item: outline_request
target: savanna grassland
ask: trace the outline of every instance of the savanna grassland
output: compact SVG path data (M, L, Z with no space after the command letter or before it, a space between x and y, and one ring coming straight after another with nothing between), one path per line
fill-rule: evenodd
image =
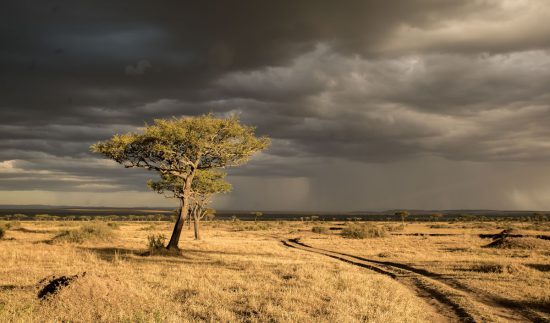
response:
M187 322L195 321L252 322L399 322L494 321L548 321L550 317L550 254L549 241L532 237L507 237L496 246L486 247L494 239L480 238L478 234L496 234L504 229L496 223L408 224L403 228L395 223L353 224L338 222L273 222L215 221L202 224L202 241L193 241L191 231L184 231L180 256L148 249L148 236L170 235L172 224L165 222L35 221L6 222L0 223L6 230L0 242L0 322L28 322L59 321L82 322L100 321L113 322ZM54 277L79 275L69 283L40 299L36 296ZM548 227L513 223L515 229L512 233L532 236L548 234ZM341 231L369 228L363 240L354 236L342 237Z

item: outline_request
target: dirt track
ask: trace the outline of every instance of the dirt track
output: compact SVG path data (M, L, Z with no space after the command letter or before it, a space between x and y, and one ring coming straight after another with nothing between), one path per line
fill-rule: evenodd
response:
M350 264L368 269L395 279L409 288L422 298L433 308L436 315L433 321L446 322L472 322L497 320L501 321L522 322L541 322L545 319L526 309L510 308L487 295L470 289L457 281L443 277L425 270L412 267L405 264L375 260L313 247L305 244L296 239L281 240L284 246L327 256Z

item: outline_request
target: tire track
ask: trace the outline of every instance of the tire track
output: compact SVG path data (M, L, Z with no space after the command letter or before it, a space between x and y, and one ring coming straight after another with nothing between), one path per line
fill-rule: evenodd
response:
M408 277L402 272L385 268L375 263L370 263L367 261L356 259L347 255L316 248L303 244L296 239L281 240L284 246L310 252L316 253L354 265L365 268L390 277L404 284L411 289L420 297L424 299L436 312L442 316L443 320L438 321L457 322L476 322L475 318L460 305L454 302L447 296L437 290L422 283L422 281L413 277Z
M303 243L296 239L281 240L284 246L319 254L386 275L404 284L425 300L449 321L473 322L480 321L491 321L491 317L486 315L488 311L491 316L515 322L537 322L541 320L539 316L529 311L519 311L508 308L488 297L470 289L457 281L445 279L440 275L421 269L398 263L374 260L343 253L313 247ZM480 304L485 310L480 312Z
M370 263L378 264L386 268L396 268L415 273L428 279L434 280L448 286L450 288L457 290L466 294L473 300L479 303L483 304L492 309L493 314L501 318L516 322L545 322L544 318L529 309L525 308L510 307L509 303L501 300L496 300L485 292L467 286L457 280L446 278L442 275L423 269L413 267L405 264L393 262L375 260L344 253L339 253L352 258ZM303 246L330 252L332 251L309 246L296 240L295 242Z

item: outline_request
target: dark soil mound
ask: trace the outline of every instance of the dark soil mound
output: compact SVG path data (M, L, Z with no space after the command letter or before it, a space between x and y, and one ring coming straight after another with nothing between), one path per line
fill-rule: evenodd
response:
M38 284L43 287L39 291L37 297L40 299L44 299L51 295L55 294L64 287L68 286L77 279L85 276L87 272L83 272L83 273L72 276L61 276L59 277L53 276L42 279Z
M503 237L495 240L489 244L483 247L491 248L506 249L524 249L535 250L533 249L549 250L550 246L550 242L546 240L528 237L515 238L509 237Z

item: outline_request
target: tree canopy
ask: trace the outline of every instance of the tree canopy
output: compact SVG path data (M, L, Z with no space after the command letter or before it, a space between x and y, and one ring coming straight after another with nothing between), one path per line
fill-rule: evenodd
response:
M265 149L271 141L266 137L257 138L254 133L254 127L242 125L237 117L233 115L227 118L216 118L211 113L203 116L166 119L155 119L153 125L146 125L142 133L135 133L117 134L108 140L91 145L92 151L100 153L127 167L141 167L184 178L193 170L200 169L220 168L230 166L235 166L245 163L255 152Z

